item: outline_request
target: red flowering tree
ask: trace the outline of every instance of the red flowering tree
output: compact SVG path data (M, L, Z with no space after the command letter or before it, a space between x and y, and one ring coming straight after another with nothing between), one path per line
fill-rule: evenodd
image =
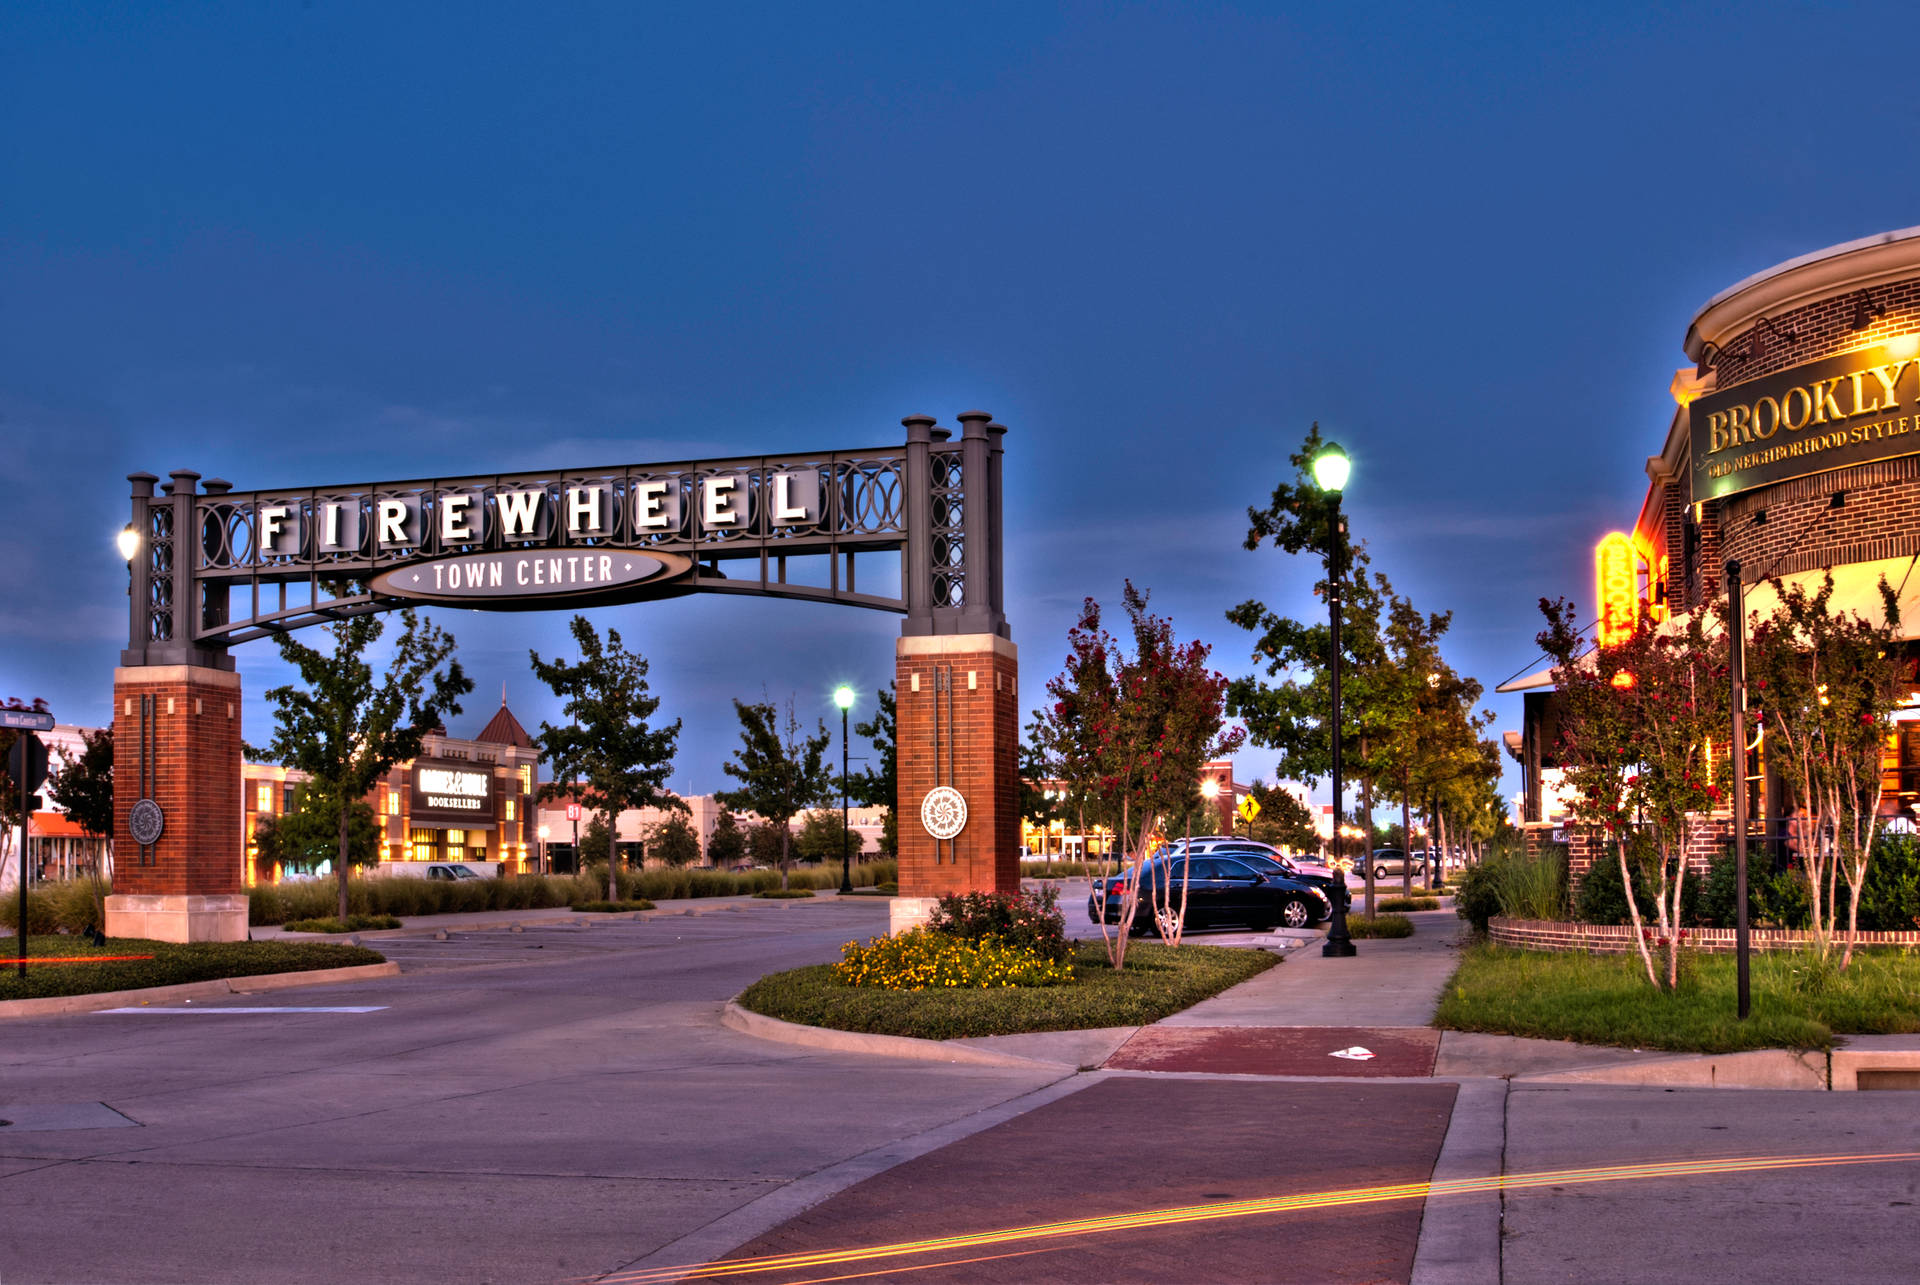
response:
M1691 819L1720 805L1729 761L1713 749L1716 736L1724 750L1729 713L1725 630L1708 637L1698 612L1679 631L1659 632L1645 622L1627 642L1587 650L1569 602L1540 600L1548 624L1537 640L1555 663L1553 675L1563 699L1560 756L1573 797L1574 818L1619 862L1635 941L1651 984L1662 986L1648 942L1651 937L1664 949L1664 987L1677 986L1681 940L1680 913ZM1644 922L1633 867L1642 867L1654 889L1653 924Z
M1049 744L1071 746L1090 791L1119 822L1118 832L1129 863L1116 933L1107 933L1103 882L1095 884L1102 928L1113 967L1123 969L1129 933L1139 911L1143 867L1163 817L1197 806L1201 765L1239 747L1245 731L1223 727L1226 678L1206 665L1211 648L1199 641L1177 643L1170 621L1147 611L1148 595L1127 582L1122 597L1132 636L1131 655L1102 628L1099 603L1087 598L1080 620L1070 632L1067 668L1046 686L1054 704L1047 716ZM1181 905L1172 905L1170 881L1162 880L1154 893L1161 903L1150 908L1162 936L1177 945L1184 920L1184 879Z
M1769 760L1784 782L1798 819L1797 858L1807 879L1815 948L1825 956L1836 937L1841 878L1849 900L1842 968L1848 967L1857 938L1859 901L1879 820L1882 744L1891 731L1891 714L1907 692L1906 664L1894 639L1900 620L1896 597L1883 577L1879 584L1886 623L1875 624L1855 613L1834 614L1829 607L1834 584L1829 573L1815 593L1773 582L1780 602L1772 615L1755 623L1750 644L1749 705L1766 734Z

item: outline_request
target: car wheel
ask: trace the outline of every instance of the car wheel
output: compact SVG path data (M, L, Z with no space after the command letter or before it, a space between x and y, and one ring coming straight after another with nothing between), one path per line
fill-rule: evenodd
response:
M1309 926L1313 921L1313 915L1306 903L1297 899L1290 899L1283 904L1281 915L1282 921L1287 927L1297 929Z

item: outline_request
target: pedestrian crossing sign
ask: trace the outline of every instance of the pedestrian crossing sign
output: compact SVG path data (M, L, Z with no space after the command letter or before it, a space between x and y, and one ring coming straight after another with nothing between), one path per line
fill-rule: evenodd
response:
M1237 810L1242 819L1251 825L1261 810L1260 806L1252 796L1248 795L1240 801Z

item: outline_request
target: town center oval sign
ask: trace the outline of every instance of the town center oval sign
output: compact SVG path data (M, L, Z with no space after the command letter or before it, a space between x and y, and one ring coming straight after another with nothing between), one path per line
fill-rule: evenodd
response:
M373 592L445 603L471 602L475 600L598 596L684 573L691 560L673 555L644 554L625 549L589 547L569 550L536 549L458 556L414 563L385 571L372 578Z

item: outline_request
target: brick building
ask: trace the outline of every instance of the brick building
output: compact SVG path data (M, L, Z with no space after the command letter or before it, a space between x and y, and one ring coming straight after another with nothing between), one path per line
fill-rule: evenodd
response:
M530 872L538 859L534 800L538 789L538 752L530 737L504 703L472 739L455 738L442 731L427 735L418 759L395 766L364 800L374 811L381 833L381 863L428 862L496 863L507 874ZM284 871L262 859L254 839L261 817L286 814L304 775L277 765L241 764L241 828L247 884L276 881Z
M1595 611L1604 628L1644 615L1658 621L1702 610L1726 594L1728 562L1737 560L1749 614L1770 612L1776 601L1772 580L1814 588L1829 571L1835 579L1832 607L1881 620L1880 578L1897 590L1903 640L1920 640L1920 226L1866 238L1795 258L1749 277L1711 298L1691 320L1681 344L1692 364L1676 371L1669 386L1676 408L1646 465L1647 493L1630 530L1607 534L1596 547ZM1561 835L1573 842L1576 871L1584 865L1578 835L1560 831L1552 748L1556 735L1551 675L1543 669L1497 689L1524 695L1523 732L1507 744L1524 768L1520 819L1532 843ZM1900 713L1883 761L1883 815L1892 830L1912 829L1920 793L1920 697ZM1761 843L1784 844L1786 802L1779 779L1758 749L1748 758L1750 814ZM1720 816L1704 827L1693 857L1702 863L1720 848L1729 819Z

